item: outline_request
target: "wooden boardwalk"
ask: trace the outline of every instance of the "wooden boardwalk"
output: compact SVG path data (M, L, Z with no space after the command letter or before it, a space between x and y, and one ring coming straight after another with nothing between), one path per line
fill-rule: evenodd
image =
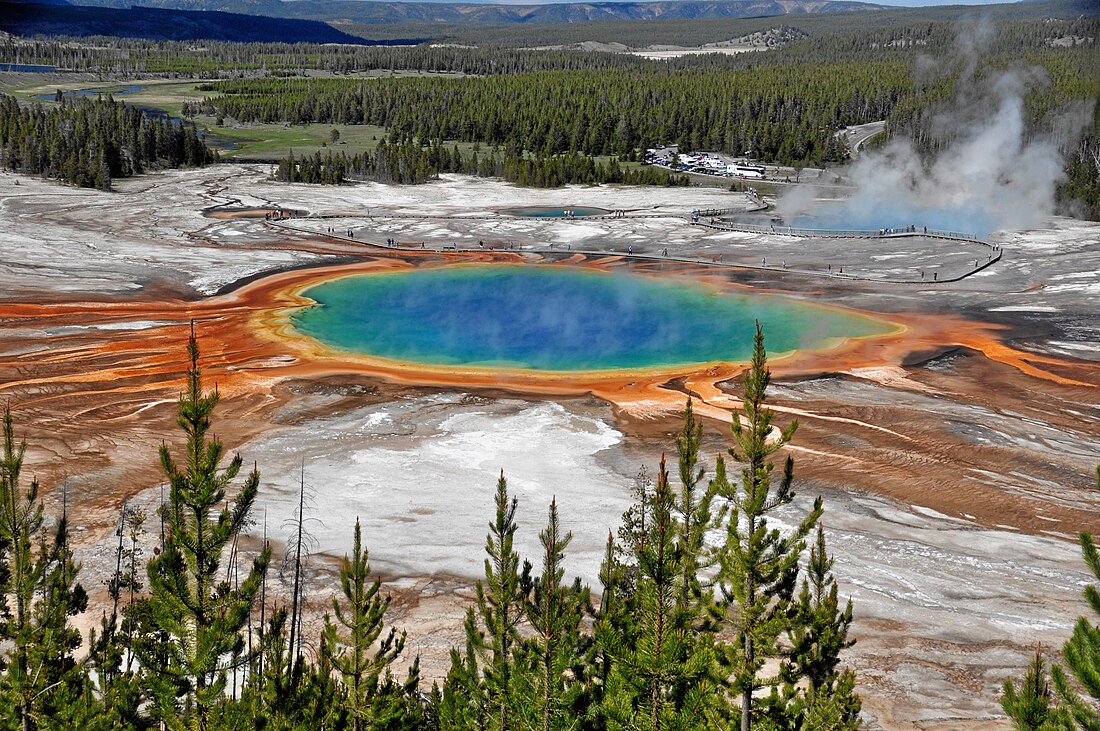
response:
M369 248L393 252L424 252L477 253L512 251L516 253L558 256L565 255L580 255L598 257L613 257L638 261L687 264L726 269L745 269L830 279L836 281L860 281L904 285L936 285L961 281L988 268L1002 259L1002 249L972 234L911 226L899 229L859 230L816 229L742 224L722 220L704 221L700 216L703 211L695 210L688 214L663 213L580 216L575 218L559 217L528 217L499 214L488 215L376 214L335 214L277 218L264 221L267 225L308 235L320 235ZM392 244L294 225L296 221L342 219L356 218L368 221L388 220L477 221L488 220L511 221L523 220L550 223L573 222L579 220L624 221L635 219L670 218L684 220L684 224L720 231L742 232L770 236L790 236L802 238L846 238L879 239L929 238L975 244L989 249L987 259L955 276L935 279L876 277L835 271L721 261L721 257L693 257L671 254L549 246L522 249L477 246L410 244L398 242ZM722 209L724 215L730 215L731 209Z

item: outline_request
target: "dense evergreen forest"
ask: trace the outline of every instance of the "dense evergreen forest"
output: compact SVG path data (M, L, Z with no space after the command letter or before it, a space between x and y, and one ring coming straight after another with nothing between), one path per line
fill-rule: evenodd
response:
M691 57L657 65L625 55L589 54L593 69L573 70L552 68L561 59L575 60L577 53L555 52L542 57L550 69L459 78L397 78L366 81L335 78L253 78L211 83L204 88L220 94L184 111L230 117L245 123L264 122L370 124L387 127L392 142L428 144L437 139L476 142L504 149L507 158L549 161L569 153L634 160L642 148L674 142L686 148L750 154L766 162L793 165L830 166L845 161L848 151L833 135L837 128L886 118L890 135L911 138L920 150L932 155L969 130L965 123L946 131L937 116L985 78L1012 71L1032 81L1024 98L1029 137L1051 136L1060 143L1068 180L1060 192L1067 210L1088 217L1100 217L1100 169L1095 101L1100 95L1100 54L1095 53L1100 21L1082 20L1012 24L989 31L973 27L974 39L959 39L957 29L937 23L858 34L850 33L803 40L779 50L734 56ZM1063 128L1071 110L1089 110L1092 120L1068 134ZM938 54L939 66L916 73L928 54ZM1044 77L1040 82L1029 69L1040 69Z
M376 179L418 182L444 171L488 171L531 184L617 181L616 171L598 172L596 160L581 170L571 153L632 161L646 147L662 143L735 154L749 152L763 162L801 166L830 166L845 161L848 152L832 133L840 126L887 119L889 136L912 139L921 152L931 155L953 143L938 114L964 96L974 83L1011 70L1026 81L1027 137L1056 139L1067 175L1059 193L1064 212L1100 219L1100 127L1094 101L1100 97L1100 19L1072 1L997 10L1026 20L1007 20L993 27L944 22L933 8L848 16L857 30L846 30L834 16L806 16L810 36L769 51L730 55L708 54L653 62L631 54L426 44L401 48L324 46L304 44L157 43L104 39L102 44L0 39L0 58L25 63L48 63L109 73L150 73L239 77L209 84L210 98L184 107L184 115L206 114L244 124L256 122L372 124L386 127L391 148L403 151L397 164L381 164L377 155L355 160L335 153L319 163L297 161L298 180L334 181L340 169ZM428 149L442 141L478 142L494 150L489 160L456 162ZM428 73L422 78L342 79L345 73L386 70ZM731 21L738 28L772 28L797 20L788 17ZM667 184L665 176L620 169L624 181ZM693 20L681 22L685 33L700 30ZM1029 16L1041 11L1053 14L1039 22ZM409 143L426 148L414 155Z
M216 153L208 149L193 127L150 116L107 97L67 99L60 96L55 105L47 108L40 104L22 106L10 95L0 94L0 167L24 173L59 179L78 186L110 190L112 180L163 167L200 166L216 161Z
M760 159L788 163L835 163L843 159L843 149L836 144L833 133L840 122L856 123L884 118L913 84L903 64L885 62L867 65L819 65L811 69L772 67L747 72L699 70L675 71L659 66L611 71L560 71L484 77L381 79L365 83L340 79L274 79L219 82L210 86L223 94L206 101L198 111L223 115L244 122L265 122L369 124L387 127L391 138L400 141L458 140L547 155L580 152L587 155L636 156L638 149L669 141L690 148L740 153L749 149Z
M115 75L170 74L217 78L244 75L300 75L311 69L338 74L378 70L415 71L480 75L520 73L548 70L599 70L615 68L643 68L654 65L648 60L631 54L575 50L536 50L532 47L595 41L641 46L653 43L692 46L729 40L756 33L789 29L808 37L767 53L688 56L661 61L665 67L677 69L711 67L741 69L780 63L906 58L922 53L940 57L955 44L958 24L940 18L945 9L926 8L839 15L819 14L775 18L570 24L506 29L479 29L476 36L462 37L454 43L417 43L415 38L404 39L409 45L399 47L327 45L304 43L230 43L214 40L196 43L123 39L115 37L30 39L11 36L0 37L0 63L43 64L66 70ZM1012 54L1061 42L1068 38L1096 38L1099 12L1094 5L1058 2L994 6L989 14L1000 17L1010 8L1019 12L1049 9L1037 17L1042 21L999 20L991 52ZM494 38L495 33L523 33L527 36Z
M568 184L593 184L614 183L639 185L686 186L689 178L654 167L624 167L614 158L605 163L575 152L531 158L514 152L504 157L498 152L462 154L456 145L449 148L438 141L425 146L411 142L391 144L383 139L374 152L351 155L329 152L298 158L291 154L280 161L274 176L279 181L319 184L339 184L349 180L362 179L388 183L415 184L432 180L440 173L461 173L483 177L499 177L522 186L533 187L555 187Z
M329 45L301 43L231 43L205 40L199 50L194 43L149 41L96 37L93 44L84 39L24 39L8 37L0 39L0 63L45 64L68 70L127 76L146 74L177 74L182 76L216 78L263 75L298 75L312 69L338 74L378 70L415 71L480 75L540 71L640 67L650 64L646 59L626 54L466 47L426 44L396 47Z
M249 77L209 85L215 96L184 108L185 115L204 113L241 122L377 124L385 127L404 162L380 165L377 156L356 160L329 154L324 164L298 161L299 180L333 181L339 168L382 180L422 181L439 172L471 169L425 149L441 140L478 142L502 151L493 173L538 184L616 180L617 173L579 172L569 153L634 160L645 147L661 143L739 154L749 151L761 161L792 165L828 166L844 161L848 152L832 135L837 127L886 118L890 136L911 138L925 154L952 143L937 122L937 111L961 95L965 83L1008 70L1042 69L1045 81L1032 81L1026 100L1029 136L1057 135L1067 178L1060 192L1065 212L1100 218L1100 128L1095 111L1082 130L1064 131L1071 107L1085 108L1100 96L1100 21L1093 10L1074 2L1052 2L996 9L1003 22L992 28L946 22L950 9L915 9L853 15L719 21L670 21L660 27L698 43L777 28L788 23L807 37L770 51L732 55L689 56L656 63L630 54L500 47L485 29L486 47L428 44L397 48L298 44L158 43L105 39L94 44L8 38L0 41L0 59L117 74L146 73ZM449 74L447 78L346 79L334 75L383 70ZM540 25L540 45L575 31ZM665 184L665 179L627 170L624 179ZM310 71L325 71L331 78L295 78ZM632 23L622 23L616 32L629 34ZM413 156L410 142L426 148ZM482 158L472 170L489 170Z

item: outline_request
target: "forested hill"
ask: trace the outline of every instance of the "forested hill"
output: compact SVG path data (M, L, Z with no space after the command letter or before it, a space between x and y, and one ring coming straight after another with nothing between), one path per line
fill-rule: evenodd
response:
M187 40L206 39L241 42L300 42L366 44L363 38L349 35L322 22L246 15L226 12L207 12L160 8L130 7L127 0L127 9L107 7L92 7L63 4L0 2L0 30L19 36L43 35L48 36L111 36L160 40Z
M778 16L792 14L856 11L883 7L869 3L834 0L659 0L652 2L602 2L505 5L482 3L380 2L366 0L311 0L307 2L276 0L144 0L143 5L163 8L244 13L280 17L291 17L343 23L387 24L400 23L436 23L481 25L563 23L586 22L596 20L646 20ZM82 0L84 5L120 8L129 7L131 0Z
M59 95L57 102L52 108L41 105L21 106L14 97L0 92L0 168L61 180L77 186L111 190L112 179L140 174L148 170L161 168L200 167L217 160L217 154L207 147L193 126L175 123L165 118L152 117L109 97L67 99Z

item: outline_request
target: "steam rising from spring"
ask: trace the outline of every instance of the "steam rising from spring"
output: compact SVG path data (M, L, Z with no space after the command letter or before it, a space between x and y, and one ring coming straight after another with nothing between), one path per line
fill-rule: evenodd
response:
M307 296L321 304L295 314L294 328L336 348L409 364L568 372L628 369L749 360L757 320L767 329L771 353L805 348L831 347L844 338L883 335L894 326L851 313L820 308L806 302L782 298L722 293L686 280L676 281L567 268L493 265L437 268L340 278L309 289Z
M816 227L869 229L914 225L986 235L997 229L1024 229L1036 226L1054 211L1056 187L1064 175L1056 135L1032 136L1025 123L1024 97L1028 88L1043 80L1035 70L988 73L981 81L976 74L976 50L989 35L988 25L981 24L960 41L963 71L958 82L956 97L948 108L935 114L929 125L937 151L931 159L923 158L910 140L896 137L882 148L861 155L843 174L858 188L842 206L818 206L808 192L795 190L780 199L779 211L788 222L809 215ZM1070 117L1082 117L1079 110L1061 121L1064 132L1080 128Z

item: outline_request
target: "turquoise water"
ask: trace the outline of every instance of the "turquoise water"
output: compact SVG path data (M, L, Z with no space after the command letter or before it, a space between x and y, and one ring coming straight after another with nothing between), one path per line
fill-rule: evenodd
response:
M556 267L514 266L464 266L393 273L367 274L330 281L310 288L305 295L319 303L293 315L294 328L336 348L383 358L427 364L515 368L539 371L575 371L642 368L724 361L745 361L751 356L755 319L764 325L766 349L773 354L794 349L827 347L839 337L876 335L890 331L892 326L879 321L776 296L720 294L699 284Z
M524 207L509 209L503 212L516 216L542 218L564 218L568 216L578 217L603 215L608 213L606 209L586 207Z

